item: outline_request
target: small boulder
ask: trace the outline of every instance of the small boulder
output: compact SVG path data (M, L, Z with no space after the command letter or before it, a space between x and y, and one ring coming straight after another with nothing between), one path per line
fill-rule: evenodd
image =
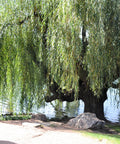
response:
M105 122L102 120L98 119L94 113L84 113L77 116L77 117L72 119L68 121L67 126L68 126L79 129L99 129L103 128Z
M32 119L39 120L46 122L47 120L47 119L46 115L40 113L38 114L32 114Z

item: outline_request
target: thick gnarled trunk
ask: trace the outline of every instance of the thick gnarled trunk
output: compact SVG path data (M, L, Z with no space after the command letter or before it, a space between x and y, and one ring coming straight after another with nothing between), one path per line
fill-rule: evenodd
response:
M86 86L84 82L80 81L80 85L79 90L78 100L83 100L85 105L84 112L88 112L95 113L98 118L104 120L105 120L104 113L104 108L103 106L104 102L107 98L107 90L105 87L102 91L101 96L98 97L94 95L94 93L90 90L88 86ZM46 96L45 99L46 102L50 102L54 100L58 99L62 101L64 101L71 102L75 100L74 93L74 91L68 92L65 91L64 94L59 88L59 92L58 90L58 86L55 82L54 85L55 86L50 87L52 94L51 96Z
M95 113L98 118L100 119L104 119L104 113L103 104L104 102L99 100L98 98L97 100L95 96L92 96L90 99L88 96L88 100L84 101L85 106L84 111L84 112L88 112Z
M104 120L105 120L104 113L104 105L103 107L104 103L104 102L107 98L107 96L105 95L99 98L97 98L97 96L87 94L89 95L85 97L87 98L84 99L85 109L84 107L84 112L88 112L95 113L98 118Z
M88 86L81 84L79 96L79 99L82 99L84 102L85 107L84 108L84 112L88 112L95 113L98 118L104 120L105 120L104 113L104 103L107 98L107 88L103 88L101 92L101 95L99 97L95 96L93 92L92 91Z

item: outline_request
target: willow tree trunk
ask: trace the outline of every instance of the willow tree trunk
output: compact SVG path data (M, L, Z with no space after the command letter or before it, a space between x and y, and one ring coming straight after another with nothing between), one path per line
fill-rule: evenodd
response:
M107 89L104 89L102 92L101 96L99 97L95 96L92 91L87 92L88 94L84 96L82 100L83 100L85 105L84 112L88 112L95 113L98 118L104 120L105 120L104 113L104 103L107 98Z
M103 107L104 102L107 98L107 88L104 88L102 91L100 96L99 97L95 96L93 92L90 90L89 86L88 86L82 81L80 81L80 85L79 90L78 100L83 100L85 105L84 112L88 112L95 113L98 118L104 120L105 120L104 113L104 105ZM74 93L74 91L70 92L71 93L67 92L64 92L64 93L58 89L60 87L56 84L58 83L54 83L50 88L50 89L52 93L52 95L46 96L45 99L46 102L50 102L54 100L58 99L62 101L64 101L71 102L75 100Z

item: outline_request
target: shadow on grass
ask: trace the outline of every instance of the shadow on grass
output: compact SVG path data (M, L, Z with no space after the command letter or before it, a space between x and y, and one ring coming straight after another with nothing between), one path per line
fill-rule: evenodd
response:
M93 138L96 138L100 141L104 139L108 140L111 144L120 144L120 135L116 134L112 134L97 132L93 131L89 132L90 131L86 131L82 133L86 136L89 136Z
M7 141L1 141L0 139L0 144L18 144L13 142Z
M101 133L97 133L93 132L94 135L99 136L99 135L105 137L107 137L116 138L120 140L120 135L116 134L109 134Z

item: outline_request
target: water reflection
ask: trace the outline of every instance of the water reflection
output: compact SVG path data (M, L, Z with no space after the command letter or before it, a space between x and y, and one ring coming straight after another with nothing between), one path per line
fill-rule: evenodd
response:
M107 93L108 99L105 101L104 106L104 111L106 119L107 119L113 122L120 122L120 100L119 91L116 89L110 88Z
M60 117L66 115L70 117L75 117L81 113L85 112L84 111L84 102L80 100L80 101L73 102L69 103L65 102L60 102L60 103L59 105L57 101L55 101L51 103L46 103L46 104L45 108L40 108L38 111L45 114L50 118L56 117ZM120 122L120 99L118 91L119 93L119 91L115 89L110 88L107 93L108 99L105 101L104 106L104 112L106 119L112 122Z
M44 113L48 118L52 118L56 117L59 118L66 115L70 117L75 117L80 114L84 112L84 102L80 100L81 101L70 102L72 103L65 102L61 102L56 100L51 103L47 103L46 102L45 107L40 107L42 108L38 109L35 107L34 108L32 111L34 113L39 113L37 112ZM108 98L105 102L104 105L104 113L107 120L114 122L120 122L120 100L119 91L116 89L114 89L110 88L107 93ZM1 113L7 113L7 104L5 103L0 105ZM20 111L19 107L17 107L16 112L19 113Z

